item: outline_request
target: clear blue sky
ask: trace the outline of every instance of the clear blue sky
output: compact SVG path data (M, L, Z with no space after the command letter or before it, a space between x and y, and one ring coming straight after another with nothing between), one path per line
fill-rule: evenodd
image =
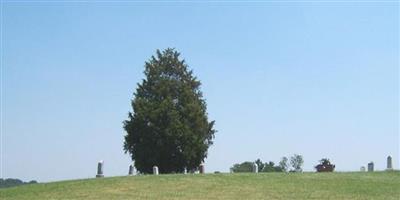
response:
M379 171L385 168L387 155L393 155L395 168L399 168L399 3L256 3L199 2L183 3L176 2L130 3L29 3L3 2L2 13L2 124L2 177L11 177L29 180L48 181L95 177L97 160L105 160L105 176L127 175L130 159L123 151L123 135L122 121L127 118L133 93L143 77L144 62L159 49L175 47L203 83L202 90L207 101L210 119L216 120L217 135L206 162L206 171L211 172L218 170L227 172L234 163L259 159L278 162L281 157L296 153L304 156L304 170L311 171L321 157L329 157L336 165L338 171L358 170L372 160Z

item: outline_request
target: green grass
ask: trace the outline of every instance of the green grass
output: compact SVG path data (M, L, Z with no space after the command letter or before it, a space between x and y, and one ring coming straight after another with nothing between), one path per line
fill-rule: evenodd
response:
M400 172L396 172L384 172L362 173L358 172L346 173L303 173L299 174L271 173L250 174L250 173L236 174L172 175L120 177L66 181L40 184L26 185L12 188L0 189L0 200L22 199L30 200L41 199L155 199L259 199L365 199L400 200Z

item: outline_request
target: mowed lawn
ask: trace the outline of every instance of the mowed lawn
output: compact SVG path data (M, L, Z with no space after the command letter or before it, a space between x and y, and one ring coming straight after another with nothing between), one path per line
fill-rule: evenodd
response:
M272 173L264 173L254 174L248 173L228 174L162 175L155 176L151 175L126 177L117 177L67 181L22 186L4 189L0 189L0 200L23 199L30 200L41 199L39 200L49 199L160 199L256 199L363 199L400 200L400 172L396 172L383 172L363 173L359 172L343 173Z

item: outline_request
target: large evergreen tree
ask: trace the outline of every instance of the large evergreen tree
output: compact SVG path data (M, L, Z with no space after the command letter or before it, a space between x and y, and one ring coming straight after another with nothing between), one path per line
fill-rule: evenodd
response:
M206 110L206 103L200 90L200 83L189 69L185 61L180 59L179 54L176 50L168 48L162 52L158 50L145 65L144 73L146 77L138 87L135 93L132 102L133 112L129 113L128 119L124 121L124 128L128 134L125 137L124 147L125 153L129 153L138 171L145 173L151 173L154 165L158 166L160 173L183 172L185 168L188 170L195 170L203 162L207 155L207 151L214 137L214 121L209 122Z

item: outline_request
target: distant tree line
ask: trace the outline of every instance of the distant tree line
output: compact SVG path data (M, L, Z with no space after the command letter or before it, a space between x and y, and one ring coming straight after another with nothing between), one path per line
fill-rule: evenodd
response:
M33 180L28 182L24 182L18 179L8 178L9 179L4 179L0 178L0 188L4 188L17 186L27 184L34 184L39 183L35 180Z
M289 159L286 157L282 157L281 161L280 161L277 166L273 161L266 162L264 163L259 159L253 162L247 161L240 163L235 164L231 167L231 171L236 173L245 172L252 172L254 162L256 164L257 164L259 173L260 172L289 172L287 171L294 172L301 172L302 170L302 166L304 162L302 156L300 155L295 154L290 158L290 162L289 164ZM291 169L288 167L292 167Z

